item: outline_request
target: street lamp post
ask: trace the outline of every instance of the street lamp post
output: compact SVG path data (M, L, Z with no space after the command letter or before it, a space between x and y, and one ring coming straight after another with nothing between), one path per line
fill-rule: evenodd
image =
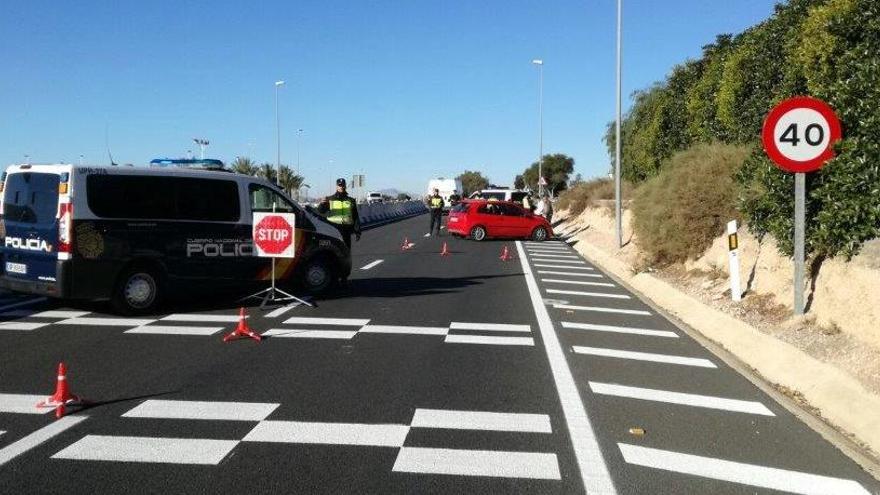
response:
M616 74L616 94L615 165L614 169L615 191L615 233L619 249L623 247L622 223L621 174L622 165L621 160L621 83L622 75L621 64L622 46L621 42L622 36L622 0L617 0L617 33Z
M297 150L296 173L297 176L301 176L300 173L300 139L302 132L303 134L303 129L298 129L296 135L297 139L296 140ZM297 187L296 198L298 201L300 197L300 187Z
M539 143L538 166L538 180L539 196L543 196L543 186L542 182L543 178L542 170L543 152L543 59L535 59L531 62L537 66L539 75Z
M275 87L275 105L276 127L276 184L277 182L277 175L280 168L280 121L279 117L278 96L278 91L279 87L285 84L285 81L279 80L274 83Z

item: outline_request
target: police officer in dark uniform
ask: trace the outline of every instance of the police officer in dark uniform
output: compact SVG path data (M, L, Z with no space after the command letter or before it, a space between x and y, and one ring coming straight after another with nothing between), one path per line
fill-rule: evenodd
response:
M351 235L353 233L359 242L361 235L361 227L355 199L348 195L346 189L346 182L344 178L339 178L336 182L336 193L325 198L320 204L318 210L325 216L327 220L335 225L340 232L346 245L351 249Z
M428 197L428 205L430 209L430 214L431 218L428 236L433 235L435 228L436 223L436 230L438 237L440 234L440 228L442 224L442 214L444 203L443 198L439 195L439 191L436 187L433 191L433 195Z

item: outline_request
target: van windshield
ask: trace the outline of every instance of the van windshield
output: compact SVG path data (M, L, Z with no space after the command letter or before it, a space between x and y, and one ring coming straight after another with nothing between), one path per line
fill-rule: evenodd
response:
M3 202L5 219L9 221L36 224L50 224L55 222L58 205L58 190L60 179L58 174L29 172L9 174L7 178Z

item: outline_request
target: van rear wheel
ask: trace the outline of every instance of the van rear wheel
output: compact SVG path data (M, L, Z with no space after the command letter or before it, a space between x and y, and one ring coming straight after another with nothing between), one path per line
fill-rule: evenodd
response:
M125 271L119 279L112 300L112 305L117 312L128 315L143 314L149 314L156 309L160 301L160 286L158 276L150 269L139 267L134 267Z

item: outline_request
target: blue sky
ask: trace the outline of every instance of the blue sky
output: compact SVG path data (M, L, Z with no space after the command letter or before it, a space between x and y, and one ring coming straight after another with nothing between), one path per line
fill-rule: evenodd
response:
M87 163L106 164L105 129L116 161L143 164L156 157L185 155L195 136L212 140L207 155L229 161L240 155L275 162L274 80L287 80L280 93L282 162L296 165L296 129L304 129L300 141L300 169L316 192L328 192L335 177L365 172L369 189L395 188L421 193L430 177L455 175L466 169L482 170L497 184L511 184L514 176L537 158L538 145L536 57L544 59L544 151L566 153L576 158L576 171L587 177L606 173L609 164L601 138L605 126L614 117L614 43L615 1L425 1L421 0L208 2L151 0L62 2L31 1L6 4L0 20L0 164L21 163L27 153L32 162L77 162L82 153ZM662 78L674 64L699 55L701 47L721 32L738 32L772 14L774 0L624 0L624 95Z

